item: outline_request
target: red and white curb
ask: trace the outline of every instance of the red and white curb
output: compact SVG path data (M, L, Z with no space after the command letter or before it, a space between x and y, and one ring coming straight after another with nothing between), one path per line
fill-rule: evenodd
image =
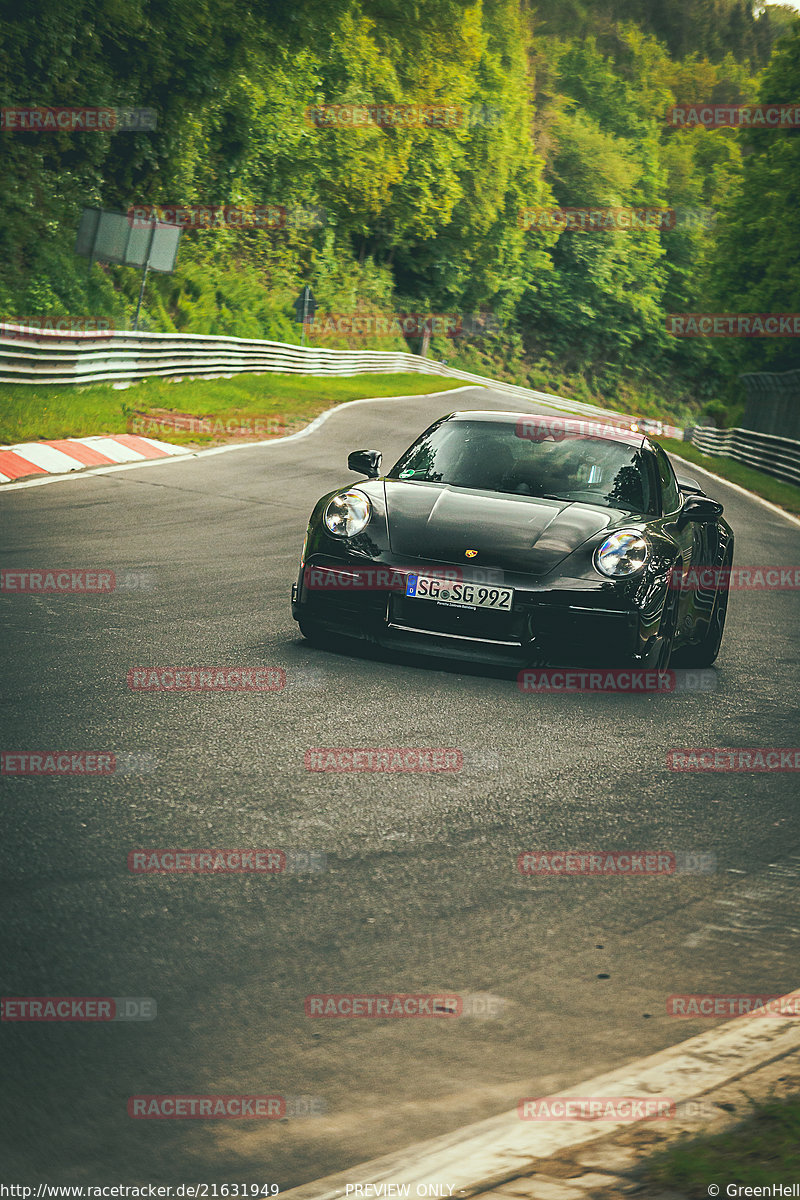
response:
M520 1119L517 1109L432 1139L282 1193L282 1200L361 1200L368 1197L447 1195L460 1200L532 1173L539 1161L644 1123L635 1120L622 1123L606 1120L548 1120L537 1124ZM732 1081L746 1079L749 1074L800 1049L800 1019L755 1017L739 1017L662 1051L557 1093L560 1098L668 1097L677 1104L696 1100ZM447 1186L447 1193L430 1191L433 1182ZM534 1096L530 1081L521 1081L521 1089ZM536 1195L535 1189L520 1192L526 1196ZM796 998L800 993L794 991L782 999Z
M0 484L12 482L17 479L40 475L59 475L92 467L139 462L190 453L187 449L142 436L130 434L122 434L23 443L10 446L0 446Z

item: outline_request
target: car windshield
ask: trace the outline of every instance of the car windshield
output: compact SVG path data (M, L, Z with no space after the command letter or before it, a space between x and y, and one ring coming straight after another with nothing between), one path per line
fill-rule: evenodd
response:
M619 508L649 514L657 512L655 482L644 451L619 442L588 436L569 436L557 441L551 437L535 441L519 435L514 422L451 420L437 425L410 447L387 475L388 479L435 483L525 497L543 497Z

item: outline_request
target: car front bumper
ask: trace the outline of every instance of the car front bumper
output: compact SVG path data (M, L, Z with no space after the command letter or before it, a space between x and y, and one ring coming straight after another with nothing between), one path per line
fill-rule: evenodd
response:
M292 596L293 617L324 632L368 641L389 649L454 658L528 665L566 665L574 662L649 663L654 656L663 601L652 603L653 597L609 580L559 578L541 583L529 576L504 575L498 584L515 589L511 612L466 608L405 596L405 577L409 572L438 573L449 569L433 563L362 563L315 556L301 571Z

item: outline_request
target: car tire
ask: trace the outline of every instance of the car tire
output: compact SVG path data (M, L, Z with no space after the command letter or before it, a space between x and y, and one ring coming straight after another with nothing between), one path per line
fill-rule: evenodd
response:
M299 629L303 638L313 645L321 645L324 640L324 635L320 626L306 617L299 617L298 620Z
M675 636L677 628L678 610L678 599L676 595L670 595L665 603L670 606L666 617L662 614L662 626L666 622L666 632L661 635L661 642L654 666L656 670L665 671L670 667Z
M724 632L729 594L729 582L717 589L714 605L706 632L700 641L682 648L677 656L681 667L697 668L710 667L718 657ZM728 570L731 565L728 561L725 565Z

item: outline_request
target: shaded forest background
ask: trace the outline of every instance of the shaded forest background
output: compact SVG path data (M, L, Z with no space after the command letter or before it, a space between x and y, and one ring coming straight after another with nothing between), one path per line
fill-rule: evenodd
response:
M195 229L183 232L177 273L149 277L142 327L299 341L292 304L304 282L312 285L321 313L491 313L493 332L434 339L427 352L464 368L639 411L734 424L744 399L738 374L747 370L786 370L800 365L793 339L677 339L665 331L668 312L800 312L800 130L676 129L665 120L675 103L800 103L800 20L792 9L772 5L756 12L749 0L352 0L43 0L26 10L2 0L0 12L0 105L99 105L155 108L159 118L155 132L0 134L0 317L97 313L129 329L140 282L136 270L88 263L72 251L80 211L89 204L123 211L133 204L271 204L323 210L324 225L280 230ZM582 233L522 227L521 209L543 206L664 206L682 217L673 229ZM458 106L473 117L458 127L317 128L304 117L309 105L418 104ZM410 348L395 336L367 343L378 348ZM319 342L331 346L366 344L337 334Z

